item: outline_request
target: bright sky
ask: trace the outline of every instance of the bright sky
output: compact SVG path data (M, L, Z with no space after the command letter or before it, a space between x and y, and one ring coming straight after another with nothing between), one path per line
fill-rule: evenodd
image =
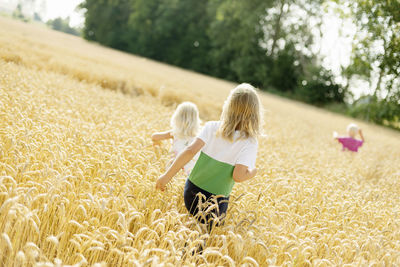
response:
M75 10L78 5L83 1L81 0L45 0L46 4L46 14L44 18L44 20L53 19L58 17L62 17L64 18L69 16L70 18L70 26L74 27L77 26L83 26L84 20L83 15L79 13Z
M348 66L350 60L349 56L352 51L352 42L351 38L355 33L356 29L351 22L344 22L336 17L335 15L329 13L324 16L322 28L323 36L320 42L321 49L320 51L322 55L328 56L325 58L323 63L325 67L329 67L335 72L339 72L342 65ZM341 31L342 35L339 35ZM346 38L342 36L348 36Z

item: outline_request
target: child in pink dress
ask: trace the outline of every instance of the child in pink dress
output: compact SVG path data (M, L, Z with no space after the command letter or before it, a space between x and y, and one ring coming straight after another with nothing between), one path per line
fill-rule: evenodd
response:
M348 136L344 137L339 137L337 132L334 132L333 135L334 139L335 139L340 143L342 144L342 149L343 151L348 150L354 152L358 152L359 147L361 147L365 141L363 136L362 131L357 125L352 123L348 125L347 130ZM360 136L361 140L356 139L355 136L356 138L357 132Z

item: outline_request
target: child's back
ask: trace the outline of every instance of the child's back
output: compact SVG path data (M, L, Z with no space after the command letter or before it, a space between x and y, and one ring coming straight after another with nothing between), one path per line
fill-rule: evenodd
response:
M228 196L231 191L235 181L232 178L232 173L236 164L240 164L248 166L251 169L255 168L255 164L257 152L257 141L255 137L241 138L239 131L235 131L232 142L218 135L217 133L221 126L221 121L211 121L206 124L198 137L202 140L205 144L201 151L200 155L195 167L190 174L189 180L196 185L207 191L216 195L223 195Z
M185 137L175 137L173 133L172 132L173 139L172 144L171 151L174 155L174 157L178 156L183 150L195 140L195 137L189 137L191 136ZM190 161L183 167L183 171L184 171L186 175L189 175L195 164L200 154L196 154L194 158Z
M362 130L358 128L359 127L355 124L352 123L348 125L347 130L348 136L339 137L337 133L338 132L334 132L334 137L338 142L342 144L342 149L343 151L348 150L354 152L358 152L359 147L363 146L364 141L364 137L362 133ZM357 134L357 132L360 136L361 140L356 139L355 137Z
M337 139L342 145L342 149L345 150L347 150L346 149L354 152L358 152L358 148L362 146L364 141L360 140L350 137L338 137Z
M178 106L173 115L170 122L172 129L168 131L164 132L157 132L152 135L152 139L155 144L157 144L162 140L168 139L172 139L172 144L171 151L174 155L175 158L189 145L194 141L200 127L200 123L199 114L197 106L193 103L189 102L183 102ZM198 157L198 154L193 159L184 166L183 169L186 175L190 173Z

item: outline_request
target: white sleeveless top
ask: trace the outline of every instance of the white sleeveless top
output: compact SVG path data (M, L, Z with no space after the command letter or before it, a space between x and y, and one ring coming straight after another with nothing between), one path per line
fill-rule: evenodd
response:
M171 151L174 155L174 157L178 157L176 156L181 152L195 140L195 137L178 138L173 135L174 137L172 143ZM193 159L186 164L183 168L184 171L186 175L189 175L195 164L199 156L198 152L193 158Z

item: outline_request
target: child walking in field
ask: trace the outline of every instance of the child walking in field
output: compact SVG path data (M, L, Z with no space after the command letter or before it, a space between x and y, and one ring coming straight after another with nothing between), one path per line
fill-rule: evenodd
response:
M213 121L207 122L193 143L183 150L167 170L156 182L156 188L164 191L167 184L181 168L191 160L200 150L200 155L186 182L184 190L184 200L187 210L202 223L207 223L209 231L213 224L221 220L227 212L229 197L235 182L243 182L254 177L257 172L255 165L258 145L257 138L260 132L262 117L261 104L255 89L249 84L241 84L232 90L224 105L220 121Z
M167 131L154 133L151 138L154 144L159 144L161 140L172 139L172 146L171 151L174 155L174 158L190 144L193 142L200 129L200 123L199 114L197 106L193 103L189 102L183 102L178 106L173 115L170 122L172 130ZM183 170L187 176L191 171L199 155L197 154L188 162L183 166Z
M347 130L348 136L343 137L339 137L337 132L334 132L333 135L335 140L342 144L342 149L343 151L347 150L355 152L358 152L359 147L363 146L364 141L364 137L362 131L357 125L352 123L348 125ZM360 136L361 140L356 139L355 136L356 138L357 132Z

